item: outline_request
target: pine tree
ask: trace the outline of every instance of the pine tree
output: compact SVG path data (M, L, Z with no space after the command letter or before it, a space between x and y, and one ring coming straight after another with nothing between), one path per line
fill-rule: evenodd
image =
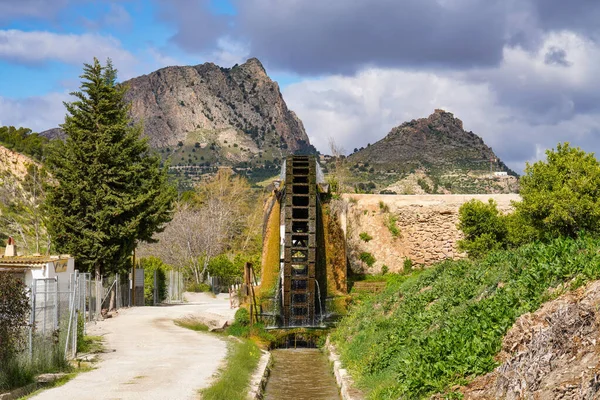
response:
M175 191L167 182L166 168L161 168L159 156L151 153L146 139L140 138L142 127L132 123L128 116L130 106L124 99L127 88L116 83L117 73L109 59L104 67L95 58L93 64L85 64L80 91L70 93L77 99L73 102L64 103L68 113L62 126L66 136L66 142L59 141L49 150L48 165L55 183L48 188L46 207L49 217L49 231L58 250L75 256L78 269L95 273L97 279L102 274L126 271L130 265L128 260L138 241L152 241L153 233L161 231L165 223L170 220Z

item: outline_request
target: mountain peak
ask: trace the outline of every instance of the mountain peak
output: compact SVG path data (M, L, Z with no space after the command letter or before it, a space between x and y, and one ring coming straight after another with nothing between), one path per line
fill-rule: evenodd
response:
M367 162L371 165L379 166L383 169L392 169L398 171L410 171L416 168L453 169L459 169L467 171L489 171L489 160L498 158L478 135L464 130L462 121L449 112L442 109L437 109L427 117L404 123L392 129L388 135L380 141L351 155L350 159L356 162ZM495 169L514 174L503 162L499 161Z
M263 65L258 58L253 57L253 58L248 59L246 62L241 65L241 67L244 67L254 73L259 74L267 75L266 71Z

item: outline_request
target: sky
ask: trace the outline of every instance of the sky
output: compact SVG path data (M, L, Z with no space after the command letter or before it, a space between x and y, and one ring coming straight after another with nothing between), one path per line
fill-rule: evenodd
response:
M527 163L544 158L545 151L564 141L598 154L600 147L600 0L165 0L0 0L0 125L24 126L39 131L55 127L65 119L64 101L69 101L69 93L78 88L83 63L111 58L122 81L171 65L194 65L210 61L227 68L256 56L263 64L271 78L279 82L286 103L303 121L311 142L323 153L328 153L331 138L348 153L381 139L395 126L409 120L428 116L439 107L462 119L465 129L477 133L512 169L521 172Z

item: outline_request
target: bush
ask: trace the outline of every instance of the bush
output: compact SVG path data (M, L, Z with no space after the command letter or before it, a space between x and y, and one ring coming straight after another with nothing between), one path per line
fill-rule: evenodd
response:
M15 275L8 273L2 273L0 276L0 365L1 365L24 347L24 329L27 323L30 308L25 284Z
M154 301L154 271L156 271L157 277L156 281L158 297L156 302L160 303L167 298L166 272L171 268L162 262L162 260L156 257L149 257L140 259L140 267L144 269L144 296L146 305L153 305Z
M372 267L376 261L375 257L370 253L368 252L361 252L359 256L360 260L367 264L370 267Z
M386 274L389 272L389 267L387 265L383 265L381 269L381 275L385 275Z
M245 308L240 308L236 311L234 319L236 323L242 326L248 326L250 323L250 316L249 311Z
M459 209L459 221L458 228L464 233L464 239L458 242L458 246L459 250L467 252L468 256L472 258L479 258L494 250L506 248L507 242L506 238L508 233L506 224L499 212L497 208L497 204L494 200L490 199L488 203L484 203L479 200L473 199L462 205Z
M198 293L205 292L210 292L211 290L211 286L205 283L192 283L187 286L186 290L190 292L194 292Z
M364 241L364 242L368 242L374 238L366 232L363 232L359 234L360 239Z
M541 239L549 239L562 236L575 237L582 231L591 232L595 234L600 233L600 164L593 153L587 153L578 148L573 148L567 143L557 145L556 149L546 151L547 161L539 161L532 165L527 164L524 175L520 181L520 193L523 201L515 204L516 210L538 233Z

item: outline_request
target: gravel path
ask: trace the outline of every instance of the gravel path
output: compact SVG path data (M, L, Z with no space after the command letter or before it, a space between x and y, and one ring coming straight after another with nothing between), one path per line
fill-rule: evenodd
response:
M172 320L186 316L208 314L212 316L218 315L232 320L235 310L230 309L226 295L215 298L202 294L186 294L190 303L179 305L156 307L142 307L121 310L117 316L87 327L89 335L104 335L107 353L101 355L101 360L93 371L81 374L63 386L45 391L32 398L37 399L83 400L112 399L143 399L180 400L197 398L197 390L208 385L211 377L217 370L226 355L227 343L214 335L199 333L176 326Z

